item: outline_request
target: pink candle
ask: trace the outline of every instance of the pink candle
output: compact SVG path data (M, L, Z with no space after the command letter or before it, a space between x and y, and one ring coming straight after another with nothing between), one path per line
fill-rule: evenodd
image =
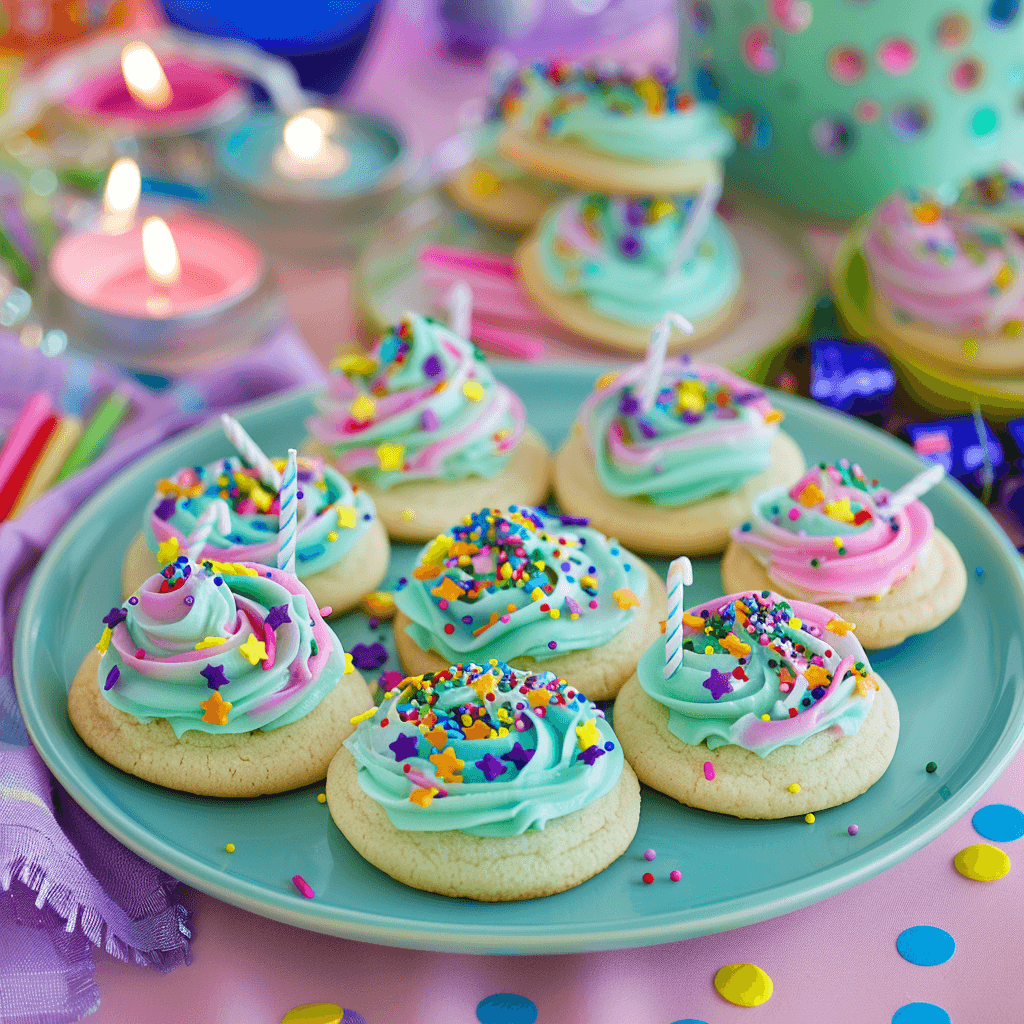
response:
M196 131L224 120L242 108L246 101L246 91L237 76L226 70L189 56L175 56L160 60L171 91L169 104L158 109L151 109L135 98L129 90L119 65L89 77L64 99L65 109L85 120L102 123L112 130L138 135L178 135Z
M77 232L64 235L52 250L49 269L52 280L63 293L83 307L115 316L150 320L198 317L229 307L254 292L263 278L264 264L259 250L242 234L222 224L181 211L164 217L178 252L180 272L174 282L166 285L153 279L145 264L141 223L121 234Z

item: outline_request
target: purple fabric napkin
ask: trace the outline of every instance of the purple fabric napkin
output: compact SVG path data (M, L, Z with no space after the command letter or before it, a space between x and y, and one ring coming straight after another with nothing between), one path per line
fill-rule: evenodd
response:
M57 784L30 743L15 699L12 674L12 647L16 618L28 581L45 548L86 498L119 470L157 444L227 408L285 389L322 383L326 374L293 330L281 326L262 345L236 361L182 380L165 392L154 393L111 368L71 356L53 359L26 350L9 335L0 333L0 429L12 421L28 393L45 388L67 413L86 413L94 398L119 387L131 396L131 418L96 462L48 492L17 520L0 524L0 1024L67 1024L95 1010L100 998L94 982L93 945L122 960L169 970L190 960L190 913L178 896L179 883L132 853L89 818Z

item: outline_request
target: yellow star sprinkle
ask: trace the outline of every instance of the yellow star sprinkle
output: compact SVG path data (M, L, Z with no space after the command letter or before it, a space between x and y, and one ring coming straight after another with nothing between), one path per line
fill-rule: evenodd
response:
M750 645L743 642L731 632L719 641L720 646L733 656L737 658L744 657L750 653L751 649Z
M255 634L251 634L244 644L240 645L239 652L249 660L250 664L255 665L260 661L266 659L267 655L265 642L257 639Z
M477 381L468 381L463 384L462 390L465 396L472 401L477 402L482 401L486 394L485 388Z
M424 809L428 808L439 791L436 787L428 788L417 788L412 791L409 796L409 801L419 806Z
M429 743L437 749L441 749L448 741L448 736L445 730L439 726L436 727L424 734Z
M814 665L809 665L802 673L807 681L811 689L818 686L825 687L829 685L826 671L822 666Z
M879 685L877 679L872 675L867 675L862 677L857 677L856 685L859 695L863 697L867 696L870 691L879 689Z
M438 566L442 565L448 555L453 543L452 538L445 534L439 534L431 543L422 556L421 560L421 564L426 565Z
M227 642L226 638L224 638L213 636L208 636L195 644L194 648L196 651L219 646Z
M405 449L404 445L384 443L377 447L376 452L379 464L379 468L383 471L401 471L403 466Z
M601 738L596 719L588 719L583 724L576 727L576 732L579 749L585 750L601 742Z
M454 747L446 747L442 752L429 755L429 759L436 767L435 775L447 782L462 782L461 770L464 766L464 761L456 757Z
M549 703L552 695L550 691L543 689L538 690L531 690L528 694L528 701L532 707L546 707Z
M856 629L856 624L837 618L830 621L825 627L827 631L840 636L846 636L848 632Z
M100 639L94 647L102 654L106 653L109 646L110 640L112 635L112 631L110 627L105 627Z
M683 619L684 625L690 626L692 628L701 628L703 629L706 624L705 620L700 616L684 612L683 615Z
M350 718L350 724L357 725L364 721L368 720L378 713L379 708L375 706L355 716Z
M612 592L613 598L621 609L628 609L640 605L640 599L628 588L620 588Z
M365 394L359 394L352 403L350 410L350 414L353 420L360 423L364 423L368 422L374 418L376 410L376 404L374 400Z
M343 674L350 674L355 671L352 654L348 652L345 652L345 666Z
M160 564L165 565L176 560L179 554L179 542L177 536L172 536L159 544L157 554L157 559Z
M339 527L346 528L355 528L357 520L357 513L355 508L351 506L345 506L339 505L336 509L337 518Z
M464 728L464 737L469 740L489 738L492 730L483 720L478 719L469 726Z
M224 725L228 723L228 713L233 706L231 702L224 701L219 691L215 689L208 700L200 702L200 707L205 711L201 721L209 724Z
M853 522L854 515L849 498L844 498L840 500L827 503L824 508L825 515L833 519L846 523Z
M820 487L813 483L808 483L802 491L798 499L802 505L808 508L812 508L822 502L825 496Z

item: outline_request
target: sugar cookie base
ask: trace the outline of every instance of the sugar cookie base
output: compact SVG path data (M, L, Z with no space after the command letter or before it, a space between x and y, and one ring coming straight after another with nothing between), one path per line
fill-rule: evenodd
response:
M614 727L625 754L642 782L688 806L743 818L770 819L806 814L842 804L861 794L881 778L894 755L899 733L899 714L893 694L879 677L879 690L857 735L848 738L835 728L811 736L799 746L782 746L764 758L731 743L711 751L704 743L694 746L683 742L668 730L669 710L645 693L634 673L620 692L614 707ZM715 778L709 781L705 776L704 762L713 764ZM800 791L792 794L787 787L799 783Z
M494 174L496 185L493 193L484 195L478 190L473 181L482 170L477 162L472 162L456 172L447 184L448 192L457 205L477 219L494 228L516 234L521 234L533 229L557 197L530 187L529 183L514 179L503 179Z
M593 460L578 428L575 424L573 430L555 458L554 490L560 507L569 515L589 517L592 527L616 538L630 549L645 555L675 557L684 554L693 557L715 554L724 550L730 541L730 530L748 518L753 497L769 487L793 484L805 469L803 454L792 439L781 430L774 438L769 469L751 478L739 489L679 507L660 506L640 498L615 497L605 491L596 472Z
M966 593L967 579L966 569L959 553L948 538L936 528L932 541L923 558L905 579L898 583L879 601L867 598L850 602L822 601L810 595L788 593L785 587L770 578L768 571L744 545L731 542L722 559L721 574L725 593L769 589L792 599L807 600L832 610L842 619L856 624L855 634L863 647L869 650L885 649L901 643L909 636L928 632L947 620L959 607Z
M514 256L522 285L538 305L556 322L592 342L615 351L633 354L645 354L649 345L651 332L657 321L646 324L629 323L596 312L585 297L562 293L553 288L544 275L539 257L539 242L535 235L521 245ZM729 330L742 313L745 305L742 284L726 305L707 317L691 320L695 331L687 336L675 330L670 338L668 352L689 352L708 344Z
M386 575L390 557L390 546L386 530L379 518L375 518L357 545L334 564L317 573L301 578L319 608L331 607L331 618L357 607L365 595L376 589ZM162 568L153 552L148 548L142 530L135 537L128 549L122 571L122 594L126 598L137 590L143 582Z
M978 374L1011 375L1024 370L1024 336L968 334L951 334L938 327L919 322L901 323L895 316L892 305L876 291L871 292L871 310L878 327L878 338L872 338L884 347L892 346L897 355L904 350L913 359L927 366L937 363L948 369ZM969 356L963 347L968 336L976 342L976 353Z
M533 899L573 888L604 869L626 851L636 832L639 820L640 790L634 771L625 763L619 781L608 794L568 815L548 821L544 828L505 838L482 838L456 831L428 832L404 831L393 827L384 809L359 786L356 761L343 746L330 765L326 786L328 805L335 823L355 850L365 859L396 880L412 887L449 896L491 902Z
M464 480L424 480L398 484L384 491L363 480L358 484L373 501L378 514L392 540L404 542L425 542L444 532L455 522L484 508L507 508L510 504L537 505L544 501L550 491L552 459L547 445L536 431L528 427L505 469L493 477L471 477ZM331 448L309 437L302 447L304 454L319 456L332 464Z
M664 582L641 559L634 559L633 564L641 566L648 581L648 588L634 617L621 632L606 643L594 648L574 650L559 656L541 660L526 656L513 658L510 663L514 667L531 673L549 671L564 679L591 700L608 700L613 698L635 669L646 650L661 634L661 623L667 615L667 596ZM450 666L445 658L433 650L425 651L407 634L406 628L412 621L400 611L394 622L394 639L401 664L408 674L442 671ZM466 656L465 661L486 662L490 656L485 649L475 654Z
M100 655L94 648L85 658L74 679L67 699L70 722L87 746L108 763L146 781L172 789L211 797L253 797L295 789L324 779L332 757L354 728L349 719L373 706L365 679L356 671L343 675L337 684L309 714L294 723L269 731L217 735L191 730L178 739L167 721L159 718L143 725L133 716L114 707L103 696L97 677Z
M720 177L720 163L712 159L644 161L599 152L569 140L550 140L509 128L498 139L498 151L500 155L541 178L562 182L578 192L596 192L627 197L645 197L655 195L688 195L699 192L704 186Z

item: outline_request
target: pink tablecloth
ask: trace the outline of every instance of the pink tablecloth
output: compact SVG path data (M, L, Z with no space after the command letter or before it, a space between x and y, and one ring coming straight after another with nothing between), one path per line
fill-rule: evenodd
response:
M137 1024L149 1021L272 1024L297 1004L328 1000L360 1012L369 1024L472 1024L478 1002L492 993L515 992L537 1004L539 1024L666 1024L693 1019L718 1024L744 1020L770 1024L815 1024L820 1021L889 1022L897 1008L919 1000L943 1007L957 1024L1018 1024L1024 1017L1020 993L1020 950L1024 936L1024 875L1020 867L995 883L970 882L955 872L951 861L957 850L979 840L967 816L935 842L897 867L858 888L786 917L708 938L634 951L565 956L507 958L401 951L319 936L259 918L197 893L194 964L163 977L101 957L96 977L103 997L96 1024ZM359 75L351 100L395 118L422 144L434 143L457 128L458 105L486 87L483 68L445 64L443 73L416 30L393 11ZM280 266L285 294L310 343L324 360L349 336L353 324L347 268ZM742 1009L726 1003L714 990L713 977L719 966L744 960L758 964L774 978L774 996L758 1009ZM956 955L941 967L918 967L900 959L894 944L901 929L922 923L945 928L957 941ZM981 803L1004 802L1024 807L1024 758L1019 757ZM635 43L636 51L660 59L673 50L669 26L661 25Z

